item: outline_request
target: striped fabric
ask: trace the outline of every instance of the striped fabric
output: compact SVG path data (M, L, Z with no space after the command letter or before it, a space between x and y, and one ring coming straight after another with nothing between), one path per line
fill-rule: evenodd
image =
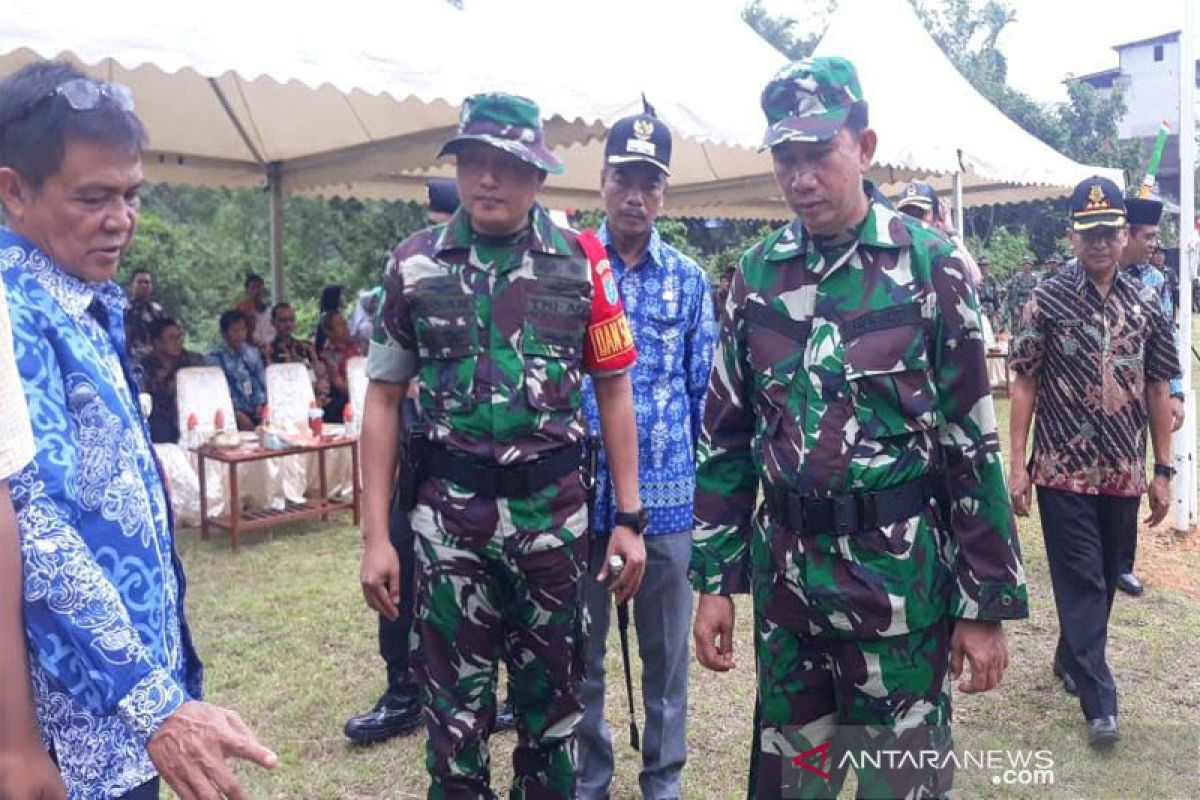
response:
M1139 281L1119 273L1105 298L1080 269L1042 281L1027 306L1021 333L1015 338L1009 362L1014 373L1038 378L1035 431L1031 475L1035 485L1079 493L1135 497L1146 491L1145 459L1148 416L1144 396L1146 384L1168 380L1180 372L1170 324L1157 303L1148 301Z

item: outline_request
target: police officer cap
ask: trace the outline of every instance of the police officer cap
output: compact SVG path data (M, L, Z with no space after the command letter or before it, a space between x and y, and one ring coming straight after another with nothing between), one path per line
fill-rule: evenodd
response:
M907 207L915 207L925 211L938 209L938 199L936 191L926 182L911 182L905 186L896 202L897 209L903 209Z
M672 148L672 138L669 130L663 122L651 114L645 113L623 118L614 123L611 128L605 144L605 165L616 166L635 163L649 163L666 175L670 175L669 166Z
M1094 176L1081 181L1075 188L1070 199L1069 208L1072 231L1085 231L1101 227L1114 228L1124 227L1126 223L1126 205L1120 189L1110 180L1100 176Z
M453 214L458 208L461 203L456 181L448 179L437 178L427 181L429 211L437 213Z
M1125 201L1127 220L1130 225L1159 225L1163 209L1163 205L1159 200L1136 198L1127 198Z

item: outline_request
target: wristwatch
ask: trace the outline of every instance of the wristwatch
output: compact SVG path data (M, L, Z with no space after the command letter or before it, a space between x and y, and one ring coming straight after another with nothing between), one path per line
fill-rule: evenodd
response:
M1176 468L1166 464L1156 463L1154 466L1154 474L1156 477L1160 476L1170 478L1176 477Z
M643 534L648 526L649 516L644 507L635 512L617 512L614 517L614 526L626 527L632 530L639 535Z

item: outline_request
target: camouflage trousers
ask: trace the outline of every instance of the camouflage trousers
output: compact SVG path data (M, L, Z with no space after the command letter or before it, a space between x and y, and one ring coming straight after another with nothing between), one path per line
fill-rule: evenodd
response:
M764 605L755 602L755 644L759 698L757 739L759 743L749 796L760 799L837 797L849 770L856 772L859 798L922 798L946 796L954 782L950 732L951 704L948 665L950 622L948 618L922 630L878 639L816 637L791 630L760 612Z
M584 633L582 590L586 576L588 539L583 536L563 546L527 552L518 547L517 536L492 541L487 548L459 549L419 534L415 668L424 693L430 799L491 798L488 740L495 720L498 661L503 658L510 677L510 689L519 739L513 757L514 778L509 798L571 798L575 790L575 729L583 713L576 691L582 676Z

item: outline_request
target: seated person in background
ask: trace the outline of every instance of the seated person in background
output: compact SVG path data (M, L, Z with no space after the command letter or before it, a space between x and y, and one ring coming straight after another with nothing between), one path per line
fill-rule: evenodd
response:
M326 336L326 340L322 355L330 377L331 391L331 400L326 408L325 420L329 422L342 422L344 409L349 397L347 373L347 366L349 359L362 354L350 334L348 321L340 314L327 315L322 325ZM362 414L362 409L355 409L356 413Z
M275 335L271 322L271 312L270 307L264 298L264 281L258 274L247 273L244 283L244 295L233 307L242 312L246 319L248 330L248 339L257 346L264 347L270 343Z
M344 306L344 287L339 284L330 284L322 287L319 303L319 315L316 329L314 333L314 342L317 350L320 354L324 349L326 335L324 327L325 319L329 316L342 313Z
M330 381L326 367L313 344L309 341L295 338L293 334L296 322L295 310L289 303L276 303L272 310L272 322L275 332L275 338L265 349L268 364L301 363L307 367L317 405L326 409L330 400Z
M221 314L218 322L224 344L210 354L210 359L224 371L229 386L239 430L252 431L262 420L262 414L266 399L265 369L260 351L247 343L249 328L245 315L237 309L230 309Z
M349 322L350 334L358 346L361 353L366 353L373 334L375 317L378 309L378 302L382 291L382 287L362 290L359 295Z
M126 335L127 348L131 359L136 363L140 363L153 349L152 327L166 316L162 306L152 300L153 284L150 272L143 268L133 270L129 286L129 301L124 313L124 324Z
M152 397L152 409L148 420L153 443L178 443L181 432L179 428L176 387L176 374L181 368L202 366L208 363L204 355L184 349L185 332L177 321L167 316L156 321L150 328L152 350L143 361L142 390Z

